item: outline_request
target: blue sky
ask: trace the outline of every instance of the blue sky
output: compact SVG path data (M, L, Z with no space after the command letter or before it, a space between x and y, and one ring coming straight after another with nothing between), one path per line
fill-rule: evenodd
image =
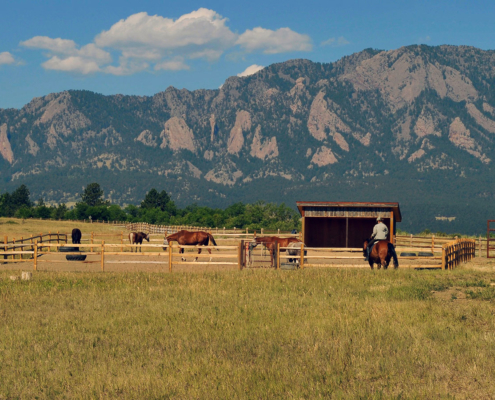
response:
M123 94L152 95L172 85L180 89L217 88L230 76L253 72L262 67L295 58L304 58L321 62L331 62L369 47L389 50L412 44L424 43L430 45L470 45L486 50L495 48L495 2L450 0L440 1L387 1L353 0L341 1L298 0L252 0L246 3L230 1L93 1L17 0L3 2L0 7L0 108L20 108L35 97L70 89L85 89L105 94Z

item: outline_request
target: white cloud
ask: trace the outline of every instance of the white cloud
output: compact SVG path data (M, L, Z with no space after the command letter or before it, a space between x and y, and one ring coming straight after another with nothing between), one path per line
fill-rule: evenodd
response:
M191 68L180 59L177 59L175 60L166 61L156 64L154 68L154 69L158 71L159 70L180 71L178 70L188 70Z
M281 28L275 31L258 27L251 30L246 30L238 39L236 43L249 52L260 50L267 54L271 54L294 51L311 51L312 49L311 39L308 35L300 34L291 30L290 28Z
M342 36L335 38L333 37L326 40L321 43L321 47L322 46L339 47L344 46L348 44L350 44L350 42Z
M421 37L418 39L418 43L422 44L427 43L431 41L431 37L429 36L424 36L426 37Z
M244 77L252 75L261 70L265 68L264 67L259 65L253 64L245 69L244 71L236 75L239 77Z
M105 68L104 72L109 74L116 75L120 76L131 75L135 73L140 72L149 68L149 63L141 60L135 60L124 57L120 57L118 66L114 66L110 65Z
M0 55L0 65L7 64L11 64L15 63L15 59L14 58L10 52L1 52Z
M197 10L174 19L156 15L149 15L145 12L137 13L119 21L96 36L93 42L81 47L72 40L42 36L37 36L19 43L26 48L45 50L44 54L48 60L41 65L47 69L87 74L100 72L117 75L128 75L147 69L176 71L190 69L190 60L201 59L210 62L217 61L227 50L249 52L260 51L266 54L270 54L294 51L310 51L312 46L310 37L293 31L286 27L274 31L259 27L246 31L241 35L234 32L227 26L228 20L213 10L202 8ZM120 61L112 65L112 54Z
M84 75L100 71L99 65L94 61L86 59L82 57L74 56L64 58L60 58L57 56L53 56L47 61L42 64L45 69L62 71L67 72L71 72L80 73Z
M144 12L135 14L114 24L108 31L104 31L95 37L95 43L100 47L109 47L129 51L142 50L142 49L166 52L179 49L187 53L207 49L211 49L219 51L226 49L232 46L236 39L236 35L226 26L227 19L212 10L201 8L175 20L156 15L151 16Z
M19 43L23 46L34 49L42 49L51 51L56 53L63 54L73 54L76 50L76 44L74 41L65 39L57 38L53 39L45 36L37 36L27 40Z
M92 43L86 45L78 49L76 43L71 40L56 38L55 39L44 36L37 36L20 43L23 46L33 49L40 49L48 51L48 60L41 65L46 69L84 74L85 75L101 71L101 66L110 63L112 60L111 54Z

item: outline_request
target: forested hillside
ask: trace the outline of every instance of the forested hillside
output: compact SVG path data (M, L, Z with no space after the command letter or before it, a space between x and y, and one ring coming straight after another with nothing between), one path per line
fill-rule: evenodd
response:
M253 203L257 201L284 202L292 207L297 200L353 201L399 201L403 216L402 229L416 232L426 228L447 232L482 233L488 218L495 218L491 205L495 196L495 176L493 168L495 157L495 52L463 46L422 46L407 46L392 51L365 50L332 63L316 63L306 60L294 60L272 65L249 77L230 77L219 90L179 90L171 87L151 97L127 96L105 96L85 91L68 91L34 99L22 109L0 110L0 177L3 191L11 191L25 183L36 198L40 196L51 202L71 202L79 199L83 186L96 181L107 189L107 199L118 204L137 204L151 188L165 189L180 208L193 203L215 207L226 207L236 202ZM456 217L449 221L442 217Z

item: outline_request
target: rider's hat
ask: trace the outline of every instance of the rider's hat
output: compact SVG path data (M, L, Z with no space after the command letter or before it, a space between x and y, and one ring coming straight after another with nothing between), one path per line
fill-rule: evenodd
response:
M376 221L379 222L377 221L382 221L383 219L381 217L377 217Z

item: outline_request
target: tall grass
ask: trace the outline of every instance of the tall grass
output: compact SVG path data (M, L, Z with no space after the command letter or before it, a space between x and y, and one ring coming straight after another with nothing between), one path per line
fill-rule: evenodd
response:
M0 273L0 398L334 398L488 398L495 393L493 374L495 367L495 321L490 293L492 274L459 270L451 273L422 271L308 270L290 272L266 270L240 272L155 274L137 273L127 274L37 273L31 281L9 281L7 272ZM434 295L453 287L465 292L485 293L465 300L441 300Z

